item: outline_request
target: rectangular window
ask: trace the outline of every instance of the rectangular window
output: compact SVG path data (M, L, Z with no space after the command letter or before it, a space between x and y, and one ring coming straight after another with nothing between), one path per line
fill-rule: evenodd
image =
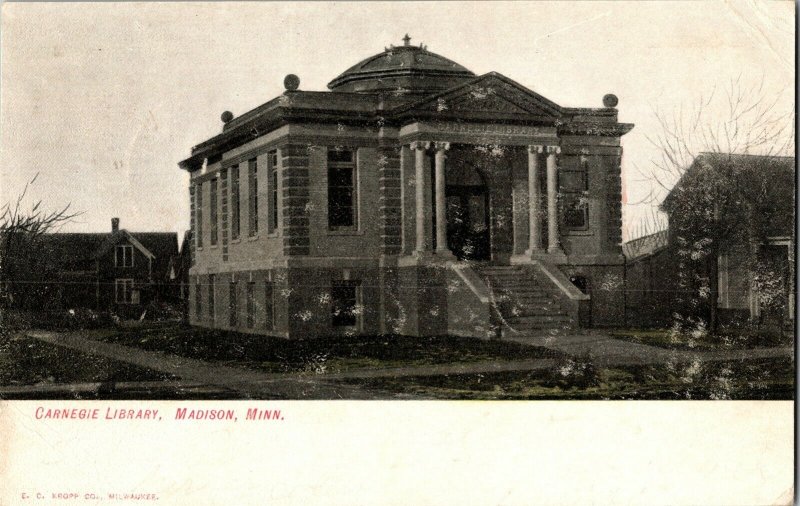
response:
M232 280L229 285L229 327L238 327L238 311L237 282Z
M133 279L115 279L115 302L119 304L132 304L133 283Z
M210 182L210 245L217 245L218 237L218 205L217 198L218 200L217 190L218 182L217 178L213 178Z
M558 173L558 184L560 192L562 214L564 226L569 229L578 230L586 230L588 227L588 214L589 210L588 193L588 164L585 159L581 159L579 168L575 169L573 168L563 167Z
M246 290L246 305L247 319L246 324L248 328L254 328L255 306L254 296L255 288L255 282L248 282Z
M358 203L356 169L353 150L328 150L328 224L330 230L355 229L357 222L357 201Z
M359 282L351 280L335 280L332 284L331 295L332 307L331 305L332 317L332 325L336 327L355 327L359 325Z
M195 280L195 319L200 319L202 314L202 298L200 277L198 276Z
M272 151L268 153L269 193L269 197L268 208L269 212L268 227L268 233L272 233L278 230L278 158L277 151Z
M130 245L117 245L115 252L115 267L133 267L133 247Z
M215 275L212 274L208 276L208 311L209 321L214 322L215 320Z
M196 186L196 247L201 248L203 247L203 186L202 182L198 182Z
M267 330L274 330L274 284L269 281L265 283L265 326Z
M239 165L231 167L230 171L231 183L231 238L234 240L238 239L240 235L240 192Z
M257 159L251 159L248 163L248 224L249 222L248 235L251 237L256 236L258 232L258 192Z

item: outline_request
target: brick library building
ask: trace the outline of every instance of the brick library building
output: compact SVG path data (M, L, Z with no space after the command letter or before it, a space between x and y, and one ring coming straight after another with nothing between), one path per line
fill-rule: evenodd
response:
M496 71L479 76L451 60L410 43L407 35L400 46L391 46L347 69L328 84L329 91L300 91L297 76L286 76L285 93L238 117L223 112L221 133L191 148L191 155L178 165L190 173L192 256L189 318L192 325L289 338L363 334L452 335L487 337L562 331L578 327L616 325L624 318L624 259L621 248L621 137L634 126L617 122L616 96L605 95L602 108L564 108Z

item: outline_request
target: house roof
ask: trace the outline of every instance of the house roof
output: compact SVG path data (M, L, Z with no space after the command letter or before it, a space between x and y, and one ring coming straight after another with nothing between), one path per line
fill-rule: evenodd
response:
M669 212L678 192L686 185L691 183L694 178L700 176L699 172L703 169L717 170L725 163L731 163L743 168L748 168L762 171L766 168L790 170L793 174L795 170L795 157L785 156L762 155L708 152L701 152L695 158L692 163L684 172L665 198L661 205L662 210Z
M157 272L168 265L170 256L178 254L178 241L176 233L162 232L130 232L122 229L116 233L61 233L43 234L44 248L64 265L75 265L85 263L95 259L106 253L123 238L132 239L131 244L138 244L147 251L154 261L153 269Z
M622 245L623 254L628 262L633 261L655 254L668 246L668 231L664 230L658 232L634 239L627 242Z
M105 241L108 235L107 233L53 233L41 235L42 245L46 254L50 255L62 264L67 265L72 265L77 264L91 260L93 254Z
M727 227L725 237L729 238L739 232L746 234L754 233L765 237L794 235L795 225L795 157L715 153L700 153L684 173L662 203L661 209L669 214L670 226L688 230L697 225L693 222L713 212L714 220Z

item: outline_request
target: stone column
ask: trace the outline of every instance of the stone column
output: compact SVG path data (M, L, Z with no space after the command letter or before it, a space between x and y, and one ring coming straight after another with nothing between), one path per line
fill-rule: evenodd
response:
M539 154L543 152L543 146L539 145L532 145L528 147L528 188L529 210L529 248L528 253L533 254L540 253L542 248L541 241L541 209L540 211L541 200L539 184L539 165L538 167Z
M426 228L425 205L425 186L424 188L425 174L424 165L426 151L431 143L418 141L411 143L410 147L415 154L415 205L416 212L415 216L416 232L416 236L415 253L424 253L427 249L425 229Z
M547 189L548 223L548 253L560 253L561 251L559 240L558 222L557 201L557 171L556 156L560 151L560 146L547 146Z
M445 142L435 142L435 175L436 233L436 250L437 254L445 254L449 252L447 244L447 236L446 229L447 225L446 214L445 185L445 151L449 149L449 143Z

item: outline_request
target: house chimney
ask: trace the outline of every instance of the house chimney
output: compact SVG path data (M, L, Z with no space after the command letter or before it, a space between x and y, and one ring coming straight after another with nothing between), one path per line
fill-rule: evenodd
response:
M115 233L119 231L119 222L120 222L119 218L115 217L111 219L111 223L112 233Z

